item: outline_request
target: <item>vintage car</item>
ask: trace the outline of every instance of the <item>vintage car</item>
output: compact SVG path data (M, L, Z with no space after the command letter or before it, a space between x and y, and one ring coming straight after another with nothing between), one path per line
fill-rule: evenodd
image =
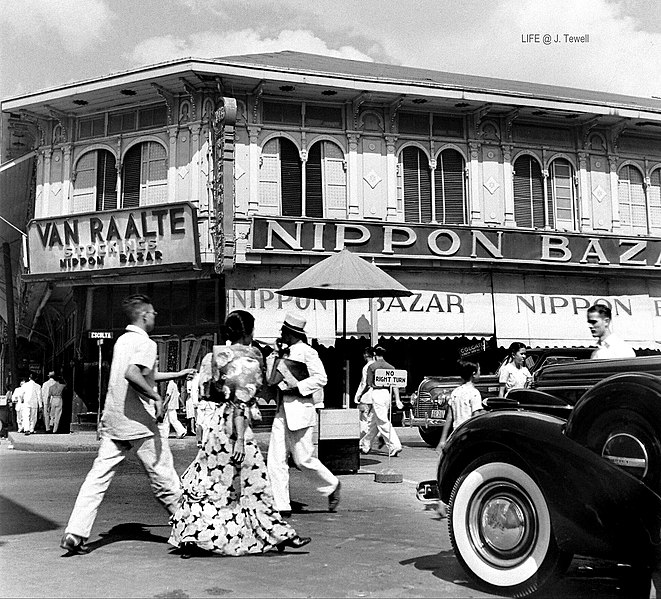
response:
M634 565L646 563L660 542L661 522L661 356L625 359L584 361L547 367L538 378L554 382L556 395L540 390L529 390L528 400L537 395L545 405L554 397L557 405L568 404L562 393L589 386L564 418L517 406L489 405L490 411L468 420L452 433L438 463L437 479L418 484L418 497L426 502L439 498L447 504L450 538L456 556L468 575L489 592L525 597L564 573L574 555L614 560Z
M463 383L459 376L426 376L410 398L410 405L404 413L402 420L402 425L416 427L422 439L429 445L435 447L439 442L448 407L448 402L451 392ZM580 359L588 358L593 350L589 348L547 348L529 350L526 364L531 373L539 371L543 366L574 361ZM484 399L498 395L499 391L498 375L482 375L476 382L476 386Z

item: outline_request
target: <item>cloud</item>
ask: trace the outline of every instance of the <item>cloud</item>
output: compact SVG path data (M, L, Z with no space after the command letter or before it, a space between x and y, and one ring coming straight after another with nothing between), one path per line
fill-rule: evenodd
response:
M210 32L195 33L184 39L169 35L151 38L139 43L127 58L136 65L154 64L182 57L213 58L222 56L274 52L288 50L312 53L354 60L373 61L369 55L349 45L343 45L336 47L329 47L328 43L308 30L284 30L272 37L264 36L250 28L239 31L230 31L222 33Z
M56 34L58 41L62 43L66 50L73 53L82 51L100 40L106 35L115 16L103 0L1 0L0 5L0 24L4 25L3 37L10 36L15 39L28 39L32 42L36 41L43 45L52 44L52 33ZM6 38L4 44L9 43Z

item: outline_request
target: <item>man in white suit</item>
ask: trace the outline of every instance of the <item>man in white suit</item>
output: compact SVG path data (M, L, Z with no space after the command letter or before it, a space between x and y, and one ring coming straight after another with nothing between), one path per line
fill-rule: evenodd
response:
M43 407L41 395L41 387L34 379L34 375L30 372L28 380L24 385L23 408L23 427L25 435L29 435L34 433L39 411Z
M52 424L50 416L51 408L51 400L48 392L51 386L52 386L56 383L55 378L55 372L51 370L48 374L48 379L43 384L41 388L41 394L43 409L43 416L46 433L51 432Z
M329 511L335 512L340 500L340 481L313 454L313 430L316 424L316 410L323 407L323 388L327 381L327 375L317 352L306 343L307 339L304 331L306 319L287 313L282 326L281 339L289 348L287 359L305 364L308 376L298 380L288 375L278 383L278 407L271 431L268 453L267 465L276 507L285 517L291 515L288 456L291 455L295 464L314 484L317 490L328 497ZM269 362L269 370L273 367L275 352Z

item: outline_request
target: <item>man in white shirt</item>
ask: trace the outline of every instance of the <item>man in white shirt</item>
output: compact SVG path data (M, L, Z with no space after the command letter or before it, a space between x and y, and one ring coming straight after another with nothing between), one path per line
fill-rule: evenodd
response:
M39 411L43 407L41 393L41 386L33 380L34 375L30 373L28 380L23 386L24 390L23 399L23 427L25 435L29 435L34 433Z
M626 358L635 357L635 353L631 346L610 330L612 315L610 307L604 304L597 303L587 309L587 321L592 335L597 341L597 349L591 354L591 359L605 359Z

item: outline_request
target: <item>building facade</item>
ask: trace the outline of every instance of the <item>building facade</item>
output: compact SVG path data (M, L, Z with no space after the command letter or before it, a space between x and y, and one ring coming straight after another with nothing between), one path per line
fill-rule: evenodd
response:
M597 299L612 305L616 331L640 350L657 351L661 330L661 101L284 52L206 60L180 60L3 101L2 118L9 128L31 127L36 151L27 203L27 267L22 269L18 333L43 346L44 366L68 369L78 393L89 406L96 395L97 346L87 337L90 330L122 331L121 298L131 291L150 293L159 313L156 332L161 368L193 367L209 347L226 312L241 307L257 316L257 338L272 342L287 311L303 313L331 374L330 405L335 405L344 358L351 358L355 378L371 324L369 300L353 300L345 304L279 296L275 291L310 265L344 246L381 266L413 292L410 298L376 300L378 328L395 364L408 369L412 385L424 374L450 372L460 350L481 343L484 369L492 369L511 340L535 346L590 346L584 310ZM107 361L112 343L102 348ZM3 142L5 157L11 134Z

